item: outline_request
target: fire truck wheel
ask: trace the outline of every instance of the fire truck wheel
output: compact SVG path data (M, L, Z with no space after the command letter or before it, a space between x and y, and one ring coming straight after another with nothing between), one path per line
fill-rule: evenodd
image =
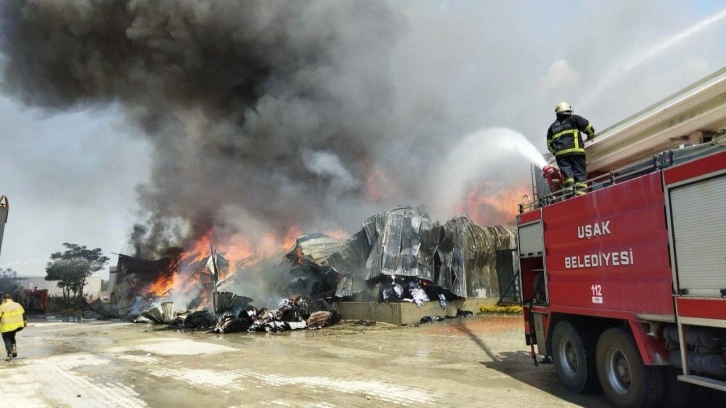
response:
M584 341L582 333L575 328L570 322L562 321L556 325L552 337L553 357L555 368L562 383L570 390L577 392L591 392L597 390L598 386L594 355L594 341Z
M622 328L612 328L603 332L598 341L596 350L597 370L601 385L606 396L613 406L622 408L643 407L659 407L662 400L664 391L664 377L661 367L650 367L644 365L631 334Z

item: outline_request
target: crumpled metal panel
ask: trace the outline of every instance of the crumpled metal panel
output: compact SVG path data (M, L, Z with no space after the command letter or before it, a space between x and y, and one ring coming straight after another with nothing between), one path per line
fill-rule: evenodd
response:
M221 292L215 291L213 294L213 306L216 314L220 314L230 310L238 314L242 308L243 308L253 301L253 299L245 296L241 296L231 292Z
M382 245L378 245L374 242L369 255L366 261L366 269L365 278L366 280L382 275L382 261L383 253L384 249Z
M325 244L318 245L320 237L298 242L298 248L317 262L328 266L341 275L336 291L337 297L348 297L364 291L369 283L385 276L403 276L424 279L461 297L469 297L498 293L498 284L496 276L496 250L516 248L514 228L505 226L478 227L466 217L454 218L443 225L431 220L423 207L406 207L374 215L363 222L362 229L344 243L336 247Z
M400 213L392 212L390 213L380 244L383 249L381 268L381 273L389 275L395 275L400 261L400 257L402 246L402 232L405 215Z
M502 249L511 249L516 248L516 237L514 227L499 225L483 227L473 224L467 217L460 217L450 220L445 226L455 244L455 248L452 252L451 269L457 273L458 277L463 278L458 282L453 280L450 284L462 291L467 296L487 297L499 292L496 270L496 251ZM452 291L457 292L452 287Z
M360 292L365 289L364 282L357 276L346 275L342 276L336 289L335 296L341 298L353 296L355 294Z
M357 293L358 288L363 289L366 281L385 275L414 276L427 280L462 297L469 297L498 293L498 283L496 277L496 250L516 248L515 236L513 227L501 226L479 227L465 217L454 218L442 226L429 218L423 207L414 208L406 207L375 215L364 222L362 230L371 246L363 270L348 266L344 267L346 257L342 256L331 262L337 271L346 277L339 287L341 293Z
M302 261L302 259L297 259L300 257L319 266L323 266L327 265L327 258L338 251L344 244L338 240L321 233L314 233L298 237L295 244L284 257L292 261Z
M337 272L344 275L363 276L366 274L366 263L371 250L371 246L368 241L365 231L363 230L355 234L347 241L334 253L327 258L328 265Z

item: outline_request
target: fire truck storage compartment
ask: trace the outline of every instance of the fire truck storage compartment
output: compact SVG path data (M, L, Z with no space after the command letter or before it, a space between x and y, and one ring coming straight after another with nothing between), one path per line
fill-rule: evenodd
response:
M529 302L542 303L546 302L546 295L543 262L544 243L543 238L542 224L540 220L518 227L518 236L520 263L521 266L520 273L522 296L522 301L526 303Z
M541 222L537 222L519 227L518 231L519 235L519 240L520 256L529 256L542 253L544 245L543 240L542 227Z
M670 202L673 231L675 262L681 294L692 296L715 297L722 297L722 291L726 289L726 274L724 270L726 255L726 244L723 240L726 236L726 173L718 176L670 188Z

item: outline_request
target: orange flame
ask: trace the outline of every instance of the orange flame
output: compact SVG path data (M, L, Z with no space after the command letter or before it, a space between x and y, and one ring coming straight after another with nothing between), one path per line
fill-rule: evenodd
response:
M461 202L456 207L457 213L466 213L474 223L482 226L498 224L512 224L517 211L517 207L527 187L523 186L508 187L499 185L490 181L480 181L471 183Z
M265 234L253 244L247 237L240 235L231 236L221 242L216 242L211 231L197 240L170 265L169 272L161 275L147 288L147 293L157 297L169 297L175 294L197 294L202 304L208 300L206 294L213 284L213 274L206 264L213 251L223 256L229 265L228 269L218 265L219 279L223 279L240 267L251 265L269 257L277 255L294 245L296 238L302 235L300 229L296 227L290 227L282 238L273 233Z
M378 168L373 168L366 174L366 181L364 191L365 198L369 201L375 203L382 203L385 197L398 196L402 196L403 192L400 187L394 184L393 180L387 176Z

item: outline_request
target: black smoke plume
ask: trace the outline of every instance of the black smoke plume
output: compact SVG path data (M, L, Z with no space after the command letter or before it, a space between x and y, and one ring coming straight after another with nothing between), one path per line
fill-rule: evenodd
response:
M213 231L217 235L237 233L283 232L293 224L302 230L351 229L372 214L399 204L426 204L420 192L425 155L412 150L427 124L439 123L442 112L423 101L405 100L396 90L389 57L407 26L406 17L387 2L323 0L312 1L94 0L4 0L1 5L4 90L29 105L52 111L119 105L149 139L153 164L150 182L137 188L144 215L130 234L139 256L159 256L162 250ZM431 125L426 148L434 151L444 145L443 136L431 137L436 127ZM409 113L405 118L399 111L403 105Z

